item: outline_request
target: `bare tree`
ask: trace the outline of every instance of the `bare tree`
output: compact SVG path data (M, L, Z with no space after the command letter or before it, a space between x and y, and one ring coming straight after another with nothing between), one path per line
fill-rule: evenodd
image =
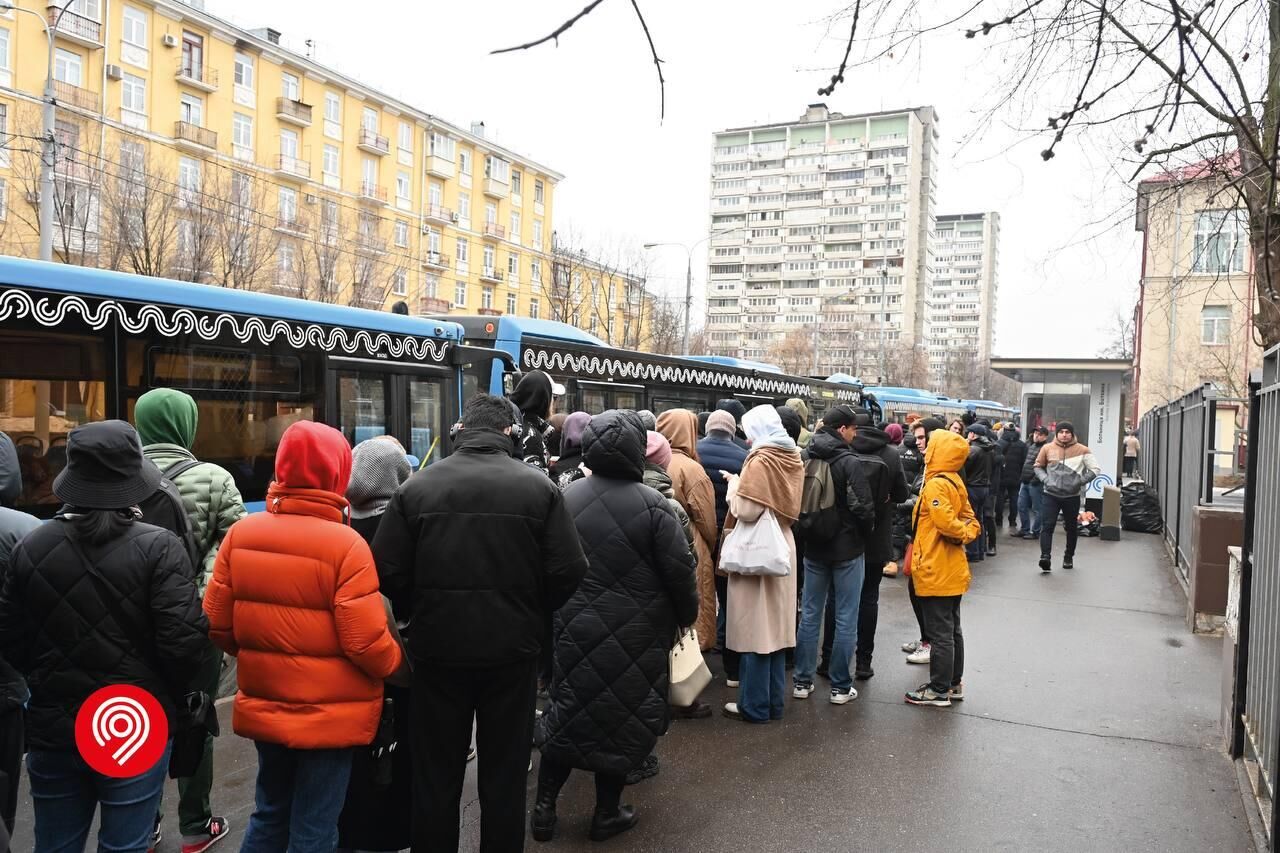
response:
M353 214L356 220L354 245L347 264L350 284L347 301L349 305L380 310L384 307L391 288L391 272L384 261L387 253L386 221L372 212L360 211Z
M268 213L267 184L249 173L219 168L213 184L215 193L210 202L214 207L217 244L214 273L216 283L232 289L254 290L260 287L265 268L275 261L280 241L280 235Z
M320 201L320 217L305 233L299 255L299 265L304 270L309 286L304 285L307 298L326 303L336 303L341 295L340 274L344 243L348 242L338 200L325 198Z
M216 163L205 161L200 163L198 172L179 177L176 204L178 215L176 247L171 263L173 268L172 277L193 282L207 282L213 278L219 253L220 226L219 219L227 205L220 197L222 183L219 179Z
M677 303L670 300L655 299L651 310L649 343L652 353L673 355L681 353L683 338L683 318Z
M929 368L927 356L923 347L904 338L885 344L885 361L886 371L885 384L889 385L914 388L923 388L929 384Z
M157 277L168 275L177 245L179 210L174 198L176 183L165 158L156 157L143 141L121 133L117 144L118 160L107 167L101 186L102 234L102 264L108 268Z
M781 368L784 372L795 375L808 375L812 368L814 357L814 337L810 329L798 328L787 332L785 336L773 343L767 352L767 360Z
M1105 358L1133 360L1135 352L1135 325L1133 312L1128 314L1117 310L1113 316L1108 332L1108 343L1098 351L1098 357Z

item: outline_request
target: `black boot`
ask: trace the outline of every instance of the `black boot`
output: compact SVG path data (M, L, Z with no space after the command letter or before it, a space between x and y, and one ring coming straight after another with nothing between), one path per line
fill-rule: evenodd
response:
M530 826L532 837L539 842L547 842L553 840L557 817L556 810L557 794L544 790L540 785L530 820Z
M612 813L597 809L593 815L589 836L592 841L598 842L607 840L628 830L635 826L638 821L638 816L633 807L623 805Z

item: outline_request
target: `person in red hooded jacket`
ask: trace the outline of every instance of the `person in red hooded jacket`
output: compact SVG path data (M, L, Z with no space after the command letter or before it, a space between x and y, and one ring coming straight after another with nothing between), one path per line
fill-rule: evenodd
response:
M204 601L212 641L238 659L238 686L232 722L235 733L255 741L258 754L256 801L243 844L242 851L333 850L339 842L337 825L347 788L354 748L374 740L383 702L383 680L400 666L403 652L389 630L372 553L362 537L349 526L346 492L352 465L352 450L339 431L316 422L300 421L287 428L277 450L274 479L267 493L267 512L248 516L232 526L222 543Z

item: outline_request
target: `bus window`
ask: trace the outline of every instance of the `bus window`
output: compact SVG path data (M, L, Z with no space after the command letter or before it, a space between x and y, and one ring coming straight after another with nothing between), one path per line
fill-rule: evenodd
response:
M353 446L365 440L387 434L388 428L386 382L387 374L375 372L339 371L337 375L338 409L338 428Z
M594 416L605 411L608 407L604 393L600 390L581 388L582 410Z
M615 394L616 408L622 409L637 410L642 408L639 394L635 392L625 391L620 391Z
M409 452L417 458L424 467L440 459L442 450L439 445L443 426L443 408L444 382L440 380L415 378L408 381L408 406L410 414L410 441Z
M66 465L66 435L77 425L106 418L106 355L102 337L20 332L0 334L0 431L6 432L16 445L24 488L16 503L18 509L45 516L51 515L61 503L52 493L53 480Z

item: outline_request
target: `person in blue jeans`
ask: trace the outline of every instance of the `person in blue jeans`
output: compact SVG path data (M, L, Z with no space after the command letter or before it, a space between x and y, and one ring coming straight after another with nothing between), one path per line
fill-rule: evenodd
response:
M1033 431L1021 473L1021 486L1018 499L1018 509L1020 525L1019 535L1024 539L1038 539L1041 532L1043 485L1034 474L1034 464L1041 449L1049 440L1048 428L1040 424Z
M258 771L255 794L255 810L249 823L240 853L274 853L278 851L313 851L332 850L337 838L334 825L345 801L354 752L354 748L310 749L293 749L280 744L257 741Z
M805 573L801 623L798 633L792 696L797 699L807 699L813 692L817 653L817 638L829 591L834 591L836 622L828 673L832 683L830 701L834 704L845 704L858 696L850 677L849 666L856 650L859 612L865 570L864 555L875 518L870 486L850 447L856 433L856 416L848 406L838 406L824 413L823 427L813 435L809 447L810 467L819 462L828 466L834 487L836 523L830 536L819 536L811 525L803 535L805 551L804 565Z

